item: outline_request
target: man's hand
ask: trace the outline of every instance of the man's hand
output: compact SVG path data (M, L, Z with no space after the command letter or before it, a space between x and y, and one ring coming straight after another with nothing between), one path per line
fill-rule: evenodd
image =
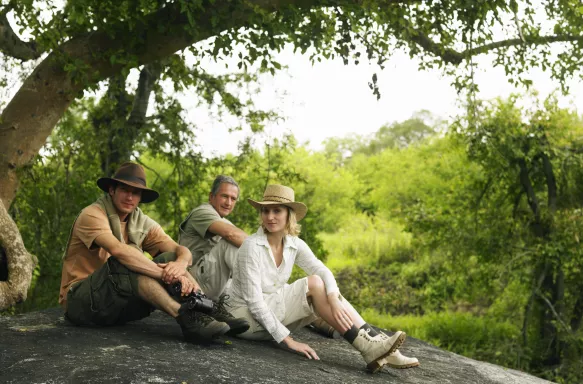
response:
M294 340L288 335L283 341L289 349L290 349L304 355L309 359L319 360L319 358L314 350L307 344L298 342Z
M162 281L167 284L170 284L178 281L178 277L185 276L188 272L186 268L188 266L186 262L176 261L171 261L167 263L159 263L158 266L163 269L162 274Z
M182 287L181 294L182 296L186 296L196 291L200 290L200 288L197 283L185 276L181 276L177 278L179 279L178 280L181 284L181 289Z

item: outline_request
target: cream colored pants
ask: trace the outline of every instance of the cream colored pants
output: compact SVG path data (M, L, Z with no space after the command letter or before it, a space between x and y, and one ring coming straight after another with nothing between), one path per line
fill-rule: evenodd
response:
M286 284L278 293L282 295L283 303L285 306L285 316L280 322L292 332L311 323L319 317L315 312L312 305L308 301L307 297L308 287L308 278L297 279L293 284ZM251 340L270 340L274 338L254 318L246 306L231 310L232 315L238 318L243 318L247 319L250 325L249 330L244 333L238 335L238 337ZM270 299L268 306L275 305L276 301Z
M192 275L199 284L203 292L211 299L217 301L228 285L230 285L230 279L233 267L236 261L236 257L239 249L222 238L213 248L209 253L205 255L195 264L189 270Z

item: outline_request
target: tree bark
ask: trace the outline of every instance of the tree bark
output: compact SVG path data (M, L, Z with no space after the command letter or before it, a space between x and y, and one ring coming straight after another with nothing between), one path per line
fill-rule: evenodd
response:
M9 307L26 299L27 295L27 291L32 279L32 274L37 262L36 257L28 253L24 245L17 227L5 208L3 204L0 204L0 248L3 248L7 257L8 276L6 281L0 281L0 310Z
M162 72L163 66L161 63L152 63L144 66L142 70L141 70L131 112L128 121L129 124L136 127L140 127L145 124L147 111L151 94L155 84Z
M39 58L42 52L38 51L36 42L25 42L20 39L13 29L8 21L7 14L11 9L10 5L0 11L0 51L5 53L14 58L25 61Z

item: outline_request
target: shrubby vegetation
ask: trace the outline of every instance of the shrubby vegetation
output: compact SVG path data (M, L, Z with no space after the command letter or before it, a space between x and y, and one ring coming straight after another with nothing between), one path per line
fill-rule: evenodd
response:
M559 108L552 97L533 109L520 108L519 97L479 104L450 126L431 120L427 113L420 113L408 121L387 125L370 137L357 136L329 139L323 151L315 152L298 145L292 137L270 143L259 150L244 144L240 155L204 159L192 148L193 134L173 129L171 120L154 135L144 137L133 150L135 159L147 168L150 185L162 193L156 204L142 206L175 238L178 225L192 207L206 200L213 177L220 173L233 175L242 185L241 203L237 205L231 221L250 232L258 227L257 215L244 199L261 195L266 183L277 182L294 186L298 198L310 207L301 235L335 272L344 295L358 307L372 324L393 329L400 328L417 337L460 354L524 370L558 382L580 382L583 378L579 368L583 362L583 301L581 240L583 191L581 136L583 121L575 112ZM102 158L91 152L99 138L92 130L79 129L87 103L69 111L34 165L22 174L23 185L11 210L29 249L40 261L29 300L15 308L18 312L56 305L60 278L60 261L71 225L79 210L100 195L94 181L103 174Z

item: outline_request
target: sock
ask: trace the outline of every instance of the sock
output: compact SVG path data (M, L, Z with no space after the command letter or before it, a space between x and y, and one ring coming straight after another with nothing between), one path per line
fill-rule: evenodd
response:
M366 323L359 328L369 332L370 336L372 336L373 337L378 335L379 333L367 323Z
M353 325L352 326L343 336L348 342L352 344L358 335L359 331L360 330Z

